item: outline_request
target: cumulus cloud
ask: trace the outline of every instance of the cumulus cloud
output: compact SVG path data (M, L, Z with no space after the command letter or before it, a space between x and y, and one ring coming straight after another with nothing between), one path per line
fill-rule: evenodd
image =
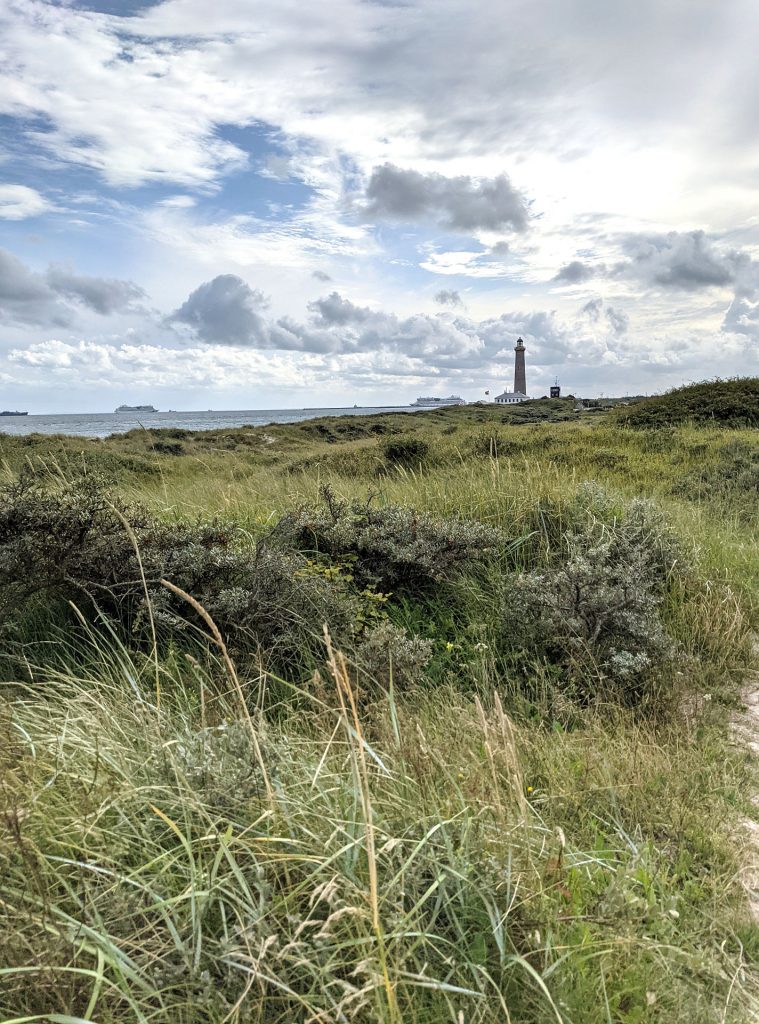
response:
M469 176L446 177L436 172L426 174L387 163L374 168L367 184L362 212L368 220L407 222L432 222L445 229L465 233L510 229L521 232L527 228L528 212L524 197L515 189L505 173L490 179L476 180Z
M714 287L725 287L735 283L751 262L747 255L736 250L719 248L701 229L684 233L673 231L665 234L628 236L622 243L628 259L616 266L614 274L639 279L651 285L673 290L696 291Z
M500 241L491 246L489 253L492 256L498 258L506 258L510 253L510 246L508 242L504 241Z
M464 306L460 293L454 289L440 289L434 296L434 301L441 306L460 307Z
M599 296L595 296L583 305L580 311L594 324L600 324L602 313L614 335L620 337L628 332L629 326L629 318L627 314L609 305L604 309L604 300Z
M595 276L596 270L595 268L579 260L573 260L560 269L553 279L554 282L562 284L576 284L583 283Z
M78 274L66 267L54 265L48 269L46 280L51 289L58 294L81 303L97 313L104 316L134 308L136 302L146 297L144 290L131 281L101 278Z
M20 220L38 215L51 209L51 204L36 190L27 186L16 184L0 184L0 219L13 220Z
M449 314L417 314L405 317L356 304L336 291L309 304L310 319L304 322L288 316L269 321L262 313L263 297L239 277L223 275L201 285L170 318L171 322L185 324L195 339L208 343L249 348L344 356L372 353L405 361L411 371L428 374L432 368L474 369L502 359L511 365L515 338L521 335L532 347L533 356L549 360L570 356L577 341L552 313L510 313L480 321L459 314L452 320Z
M35 273L13 254L0 248L0 314L6 322L63 326L71 321L71 314L58 300L58 296L41 275Z
M83 307L102 316L108 316L115 313L140 311L136 303L145 297L144 291L133 282L116 279L106 279L77 273L69 268L56 265L50 266L45 274L36 273L10 252L0 249L0 316L7 322L36 325L65 326L75 321L77 309Z
M360 307L345 299L338 292L334 291L325 298L321 298L309 304L308 308L313 313L324 323L330 325L345 325L351 323L363 323L372 316L372 311L366 307Z
M254 347L268 347L267 325L260 313L268 304L266 298L260 291L252 289L246 282L236 275L224 274L200 285L168 319L170 323L188 324L203 341L234 345L250 345Z

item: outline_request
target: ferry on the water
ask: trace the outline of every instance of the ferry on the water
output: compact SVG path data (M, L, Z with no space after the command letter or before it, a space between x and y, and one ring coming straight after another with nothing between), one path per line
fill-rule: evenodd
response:
M416 407L431 408L447 406L461 406L467 404L465 400L459 396L452 395L445 398L441 397L419 397L415 402L411 403L411 407Z

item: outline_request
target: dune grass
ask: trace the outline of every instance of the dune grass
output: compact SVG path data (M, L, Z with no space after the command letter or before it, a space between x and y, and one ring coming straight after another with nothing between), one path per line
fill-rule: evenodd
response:
M178 664L164 680L162 709L147 697L152 669L100 638L90 650L91 670L80 678L53 673L17 690L3 725L5 819L1 1006L8 1017L43 1019L52 1012L96 1020L242 1020L576 1021L641 1020L748 1021L756 1010L757 932L737 916L736 855L730 844L730 808L740 806L747 779L743 754L726 750L718 717L656 731L620 714L610 721L591 715L580 729L549 733L512 722L495 696L485 705L452 689L395 702L390 694L362 716L355 711L350 676L338 662L306 709L280 723L250 721L216 677Z
M290 508L316 499L325 482L339 495L478 520L527 541L512 558L546 559L569 521L572 497L591 479L618 496L652 495L666 511L696 569L669 588L661 614L679 645L677 660L662 673L655 707L622 707L604 698L580 703L543 664L526 663L507 675L477 624L491 622L493 593L487 574L471 574L450 590L392 607L394 620L434 638L432 666L412 684L370 682L325 641L316 675L274 679L256 659L233 664L214 640L139 642L111 620L36 604L22 632L5 644L0 714L0 1019L111 1022L339 1022L636 1024L688 1020L695 1024L745 1024L759 1016L759 935L739 879L744 852L736 823L751 810L757 767L728 737L728 720L748 668L759 606L759 560L750 479L724 486L724 463L748 465L758 445L751 431L628 431L604 420L511 425L487 410L448 411L386 425L430 445L418 464L390 464L372 422L352 426L358 437L281 427L219 438L181 438L182 452L160 450L142 435L84 446L70 438L39 446L1 440L8 475L26 460L63 480L81 461L169 521L222 513L255 542Z

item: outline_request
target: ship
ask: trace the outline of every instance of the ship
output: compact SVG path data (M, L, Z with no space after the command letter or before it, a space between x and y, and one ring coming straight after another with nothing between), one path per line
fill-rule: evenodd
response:
M28 415L28 411L12 411L4 410L0 412L0 416L24 416Z
M135 412L140 413L155 413L159 411L153 405L138 405L134 406L126 405L120 405L115 411L115 413Z
M438 397L419 397L415 402L411 403L411 407L432 408L448 406L461 406L467 404L465 400L459 396L450 395L446 398Z

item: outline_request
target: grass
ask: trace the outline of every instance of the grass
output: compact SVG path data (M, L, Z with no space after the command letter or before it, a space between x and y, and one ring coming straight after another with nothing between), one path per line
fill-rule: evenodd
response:
M686 1009L695 1020L748 1020L757 996L750 975L759 947L730 911L735 868L726 807L715 820L714 792L739 805L746 772L739 752L726 757L716 723L657 735L630 720L588 721L582 730L541 735L508 719L501 709L451 691L373 709L366 736L353 712L349 682L339 666L319 702L285 725L255 723L264 763L260 764L234 697L218 693L208 677L203 707L183 672L163 686L172 696L159 712L154 703L124 700L132 679L151 671L100 648L88 678L55 677L18 693L3 745L12 767L4 849L11 856L3 892L6 1013L69 1013L95 1020L459 1020L673 1020ZM274 800L268 797L264 770L274 782Z
M495 578L473 572L451 589L390 605L394 620L435 639L435 654L426 674L409 684L372 685L325 642L316 675L274 679L256 661L231 662L220 639L140 644L111 621L36 604L19 637L7 639L0 725L0 1021L79 1020L98 1022L335 1022L639 1024L687 1019L694 1024L745 1024L759 1015L759 936L739 880L743 852L736 825L749 810L756 765L727 738L759 613L759 560L751 489L713 483L738 442L743 462L759 445L752 431L697 428L631 431L602 416L557 420L568 407L533 403L544 422L520 423L500 410L474 408L165 438L139 433L102 442L0 438L0 450L9 476L25 462L64 480L81 461L168 520L222 513L253 538L263 536L281 514L330 484L337 494L479 520L531 541L514 558L547 558L569 520L572 497L588 479L610 488L621 505L633 495L653 496L664 509L697 569L669 588L661 615L680 644L678 660L655 681L665 697L653 710L578 700L544 664L527 661L508 673L473 627L491 618ZM417 465L387 465L383 444L407 436L430 446ZM182 451L157 449L156 440L182 444Z
M680 424L689 422L727 427L756 427L759 423L759 378L735 378L727 380L715 379L677 388L665 394L634 403L631 408L620 410L620 421L632 427L657 427Z

